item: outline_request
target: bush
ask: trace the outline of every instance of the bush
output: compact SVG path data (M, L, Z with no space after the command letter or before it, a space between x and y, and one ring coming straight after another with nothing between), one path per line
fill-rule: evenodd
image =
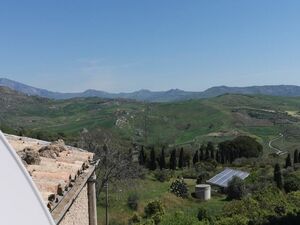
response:
M129 225L133 224L140 223L142 219L139 215L135 213L129 220L129 222L128 220Z
M176 180L172 183L170 188L170 192L176 195L177 197L186 198L188 197L188 190L187 185L184 181L183 179L178 179Z
M293 205L299 212L300 210L300 191L295 191L297 192L292 192L288 193L287 198L289 203Z
M208 225L210 224L208 221L204 220L200 222L201 221L198 221L196 217L192 217L188 215L186 215L182 212L176 212L176 213L169 215L163 218L160 224L161 225Z
M236 216L230 217L221 218L221 219L217 221L217 224L220 225L248 225L249 223L249 219L243 216L237 215Z
M211 220L211 218L208 213L208 212L205 208L201 207L198 209L198 212L197 217L199 221L205 220L209 220L207 221Z
M138 209L138 205L139 197L136 193L130 193L127 200L127 204L129 208L133 210L137 210Z
M196 179L197 177L197 173L195 169L196 168L184 168L179 175L179 176L184 178L187 179Z
M245 217L249 219L249 224L265 224L268 218L277 217L282 217L289 214L293 212L294 207L288 202L286 197L284 193L277 188L273 186L273 187L264 188L254 193L252 193L251 197L246 197L241 200L235 200L230 202L225 205L223 209L222 218L228 217L232 217L236 215Z
M196 183L199 184L201 184L205 182L209 177L209 173L207 172L202 172L198 175Z
M156 224L157 224L161 221L162 217L163 216L165 212L164 213L164 208L161 202L162 201L153 201L149 203L148 204L144 209L145 215L145 217L148 218L152 219L155 223Z
M216 161L212 160L210 160L203 162L199 162L195 164L195 169L197 173L199 173L205 171L210 171L212 172L216 170L217 165L218 165Z
M154 173L154 175L156 179L157 180L161 182L169 181L172 177L172 173L173 174L170 170L164 169L163 170L159 170Z
M295 175L289 175L289 176L285 178L284 185L284 189L287 193L295 191L299 191L300 189L300 178L299 178Z
M232 177L234 178L230 181L229 181L227 189L227 195L228 199L232 200L233 199L242 199L246 192L246 190L244 182L241 178L237 177Z

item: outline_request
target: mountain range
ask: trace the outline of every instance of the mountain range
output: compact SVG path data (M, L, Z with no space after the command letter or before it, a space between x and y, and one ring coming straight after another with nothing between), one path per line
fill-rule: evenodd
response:
M167 102L206 98L214 97L225 94L236 94L259 95L281 96L292 97L296 97L300 96L300 86L290 85L269 85L261 86L239 87L235 87L221 86L213 87L201 92L194 92L186 91L178 89L171 89L167 91L153 91L142 89L138 91L127 93L112 93L91 89L87 90L83 92L71 93L67 93L55 92L30 86L22 83L5 78L0 78L0 86L4 86L21 93L32 96L38 96L53 99L64 99L88 97L97 97L111 99L130 99L139 101L154 102Z

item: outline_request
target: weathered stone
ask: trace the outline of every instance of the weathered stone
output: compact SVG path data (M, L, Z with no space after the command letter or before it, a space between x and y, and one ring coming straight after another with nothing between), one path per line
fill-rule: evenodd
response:
M65 144L63 140L59 139L58 141L53 142L48 145L41 148L40 148L38 152L39 152L40 156L48 158L51 158L56 159L59 155L59 153L67 150L65 146Z
M64 191L61 184L59 184L57 189L57 193L59 196L63 196L64 195Z
M22 160L25 165L25 166L30 165L39 165L41 161L40 157L38 153L39 152L37 152L30 148L26 148L22 151L18 152L18 154Z

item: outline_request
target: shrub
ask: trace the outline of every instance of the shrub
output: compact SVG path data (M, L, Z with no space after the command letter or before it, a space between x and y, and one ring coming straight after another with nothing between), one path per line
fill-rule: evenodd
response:
M199 184L201 184L206 181L209 177L209 173L207 172L202 172L198 175L196 183Z
M300 210L300 191L295 191L297 192L292 192L288 193L287 198L289 203L293 205L299 212Z
M144 210L146 219L147 218L149 218L153 220L155 224L157 224L161 221L162 217L163 216L165 212L164 213L164 208L161 202L156 200L149 203L148 204Z
M242 198L245 194L246 190L244 182L241 178L237 177L232 177L234 178L230 181L229 181L227 189L227 195L228 199L232 200L233 199L242 199Z
M137 214L135 213L129 220L128 222L130 225L133 224L140 223L142 218Z
M186 215L182 212L176 212L176 213L169 215L163 218L160 224L161 225L208 225L210 224L208 221L204 220L200 222L201 221L198 221L196 217L192 217L188 215Z
M195 169L193 168L185 168L180 172L179 176L184 178L187 179L196 179L197 177L197 173Z
M176 180L172 183L170 188L170 192L176 195L177 197L186 198L188 197L188 190L187 185L184 181L183 179L178 179Z
M278 189L274 187L263 188L255 193L252 193L251 197L246 197L241 200L235 200L230 202L225 205L223 209L223 213L222 217L232 217L236 215L245 217L249 219L249 224L265 224L268 218L275 217L281 217L293 212L293 208L291 204L287 201L285 194Z
M199 162L195 164L195 170L199 173L205 171L213 171L211 172L215 171L218 164L217 163L215 160L210 160L203 162Z
M136 193L130 193L127 200L127 204L129 208L133 210L137 210L138 209L138 205L139 197Z
M289 176L285 178L284 185L284 189L287 193L295 191L299 191L300 189L300 178L299 178L295 175L289 175Z
M154 175L156 179L157 180L161 182L169 181L172 177L172 173L173 174L170 170L164 169L163 170L159 170L154 173Z
M217 224L220 225L248 225L249 223L249 219L243 216L237 215L236 216L230 217L221 218L221 219L217 221Z
M208 220L211 220L211 218L208 213L208 212L205 208L201 207L198 209L198 212L197 217L199 221L206 220L204 219Z

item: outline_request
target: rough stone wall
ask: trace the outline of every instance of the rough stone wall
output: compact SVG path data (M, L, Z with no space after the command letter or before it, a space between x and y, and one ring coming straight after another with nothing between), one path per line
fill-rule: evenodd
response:
M89 225L89 224L88 202L87 185L88 184L86 184L74 202L71 207L62 220L59 224L60 225Z

